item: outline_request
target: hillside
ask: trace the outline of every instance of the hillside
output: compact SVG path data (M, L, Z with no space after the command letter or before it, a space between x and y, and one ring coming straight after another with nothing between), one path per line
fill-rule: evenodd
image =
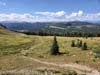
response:
M46 72L48 73L52 73L49 75L56 74L56 75L61 74L61 75L65 74L71 70L72 71L70 72L75 71L82 74L86 73L88 75L94 73L93 75L99 75L97 71L94 70L99 70L100 72L100 59L95 58L92 49L96 46L100 47L100 39L99 37L84 39L86 38L72 37L57 37L58 45L59 43L60 52L64 53L64 54L57 56L53 56L49 54L53 40L53 36L28 36L24 34L16 33L3 28L1 29L0 30L0 73L3 74L3 73L14 74L18 75L21 73L27 75L27 73L31 73L29 75L36 73L38 75L37 73L41 73L42 74ZM88 43L88 50L86 51L84 51L80 48L74 47L76 48L71 47L70 45L72 40L78 40L76 39L80 39L83 41ZM64 67L59 65L69 65ZM77 66L79 67L76 67ZM81 67L83 68L80 68ZM44 72L41 72L42 71Z
M17 48L18 49L17 47L19 47L17 46L25 43L33 41L32 40L32 39L24 34L13 32L1 26L0 29L0 49L1 53L0 51L0 56L4 54L7 55L5 54L9 54L9 52L10 52L14 53L13 52L15 53L19 51L15 49ZM15 50L16 51L14 51L14 50Z
M85 32L89 33L89 32L93 33L97 33L100 32L100 25L96 23L83 22L75 21L71 21L73 22L62 23L58 23L56 26L56 24L48 26L42 30L45 32L45 31L50 32L54 32L55 31L59 33L72 32Z
M5 26L0 23L0 28L6 29L6 26Z
M69 32L96 32L94 33L100 32L100 24L98 23L85 22L77 21L72 21L70 22L37 22L33 23L25 22L3 22L3 23L8 29L16 31L22 32L26 31L24 32L38 32L36 33L41 32L47 32L50 33L48 32L54 33L55 30L55 28L57 33L62 33L62 35L64 31L64 33Z

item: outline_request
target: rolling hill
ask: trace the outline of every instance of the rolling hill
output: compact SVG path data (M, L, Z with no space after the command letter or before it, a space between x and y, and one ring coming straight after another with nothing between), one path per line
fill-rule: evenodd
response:
M18 22L10 22L12 23L8 22L3 22L3 23L8 29L21 32L27 31L25 32L41 32L39 31L44 32L52 32L52 33L56 30L58 33L61 32L59 33L63 32L61 33L66 32L100 32L100 24L98 23L83 22L79 21L74 21L70 22L38 22L34 23L22 22L16 23Z
M84 39L86 38L74 37L57 37L57 39L59 46L60 52L64 52L65 54L57 56L53 56L49 54L50 50L53 40L53 36L30 36L23 34L14 32L9 30L5 28L1 25L0 32L0 74L12 74L17 75L21 74L24 75L30 74L30 75L35 73L35 75L38 73L43 74L47 73L51 73L50 75L54 74L56 75L60 74L61 75L66 74L66 73L71 71L72 72L77 72L77 73L90 75L93 73L97 75L98 75L98 71L100 71L100 63L99 65L100 59L94 57L94 55L92 49L96 46L100 47L100 39L99 37ZM76 40L79 39L83 41L88 43L88 49L87 51L83 51L81 48L73 47L70 46L72 40ZM88 66L90 67L87 67Z

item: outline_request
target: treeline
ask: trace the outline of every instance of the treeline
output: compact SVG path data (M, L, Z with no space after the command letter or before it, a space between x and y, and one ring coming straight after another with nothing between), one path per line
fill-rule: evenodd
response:
M42 32L21 32L28 35L34 35L47 36L52 36L57 35L55 36L60 36L73 37L87 37L85 38L92 37L100 37L100 33L96 33L88 32L70 32L62 33L64 32L60 33L54 32L50 33L48 32L44 32L40 31Z

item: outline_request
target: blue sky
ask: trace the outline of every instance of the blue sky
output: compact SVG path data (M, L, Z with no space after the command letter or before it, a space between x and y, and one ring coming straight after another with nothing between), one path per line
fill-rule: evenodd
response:
M43 21L51 19L49 20L51 21L53 20L58 21L56 20L68 21L69 18L68 17L72 16L71 20L77 20L81 18L83 18L82 20L88 20L86 19L85 18L90 15L92 16L89 18L87 18L92 20L93 17L99 18L96 20L99 20L100 6L100 0L0 0L0 13L1 17L5 15L6 16L2 18L4 19L0 18L0 21L7 20L8 17L8 20L11 15L13 19L13 17L17 19L19 15L19 19L21 16L21 20L22 19L21 15L22 16L26 18L29 18L27 17L31 18L31 22L33 20L38 21L42 19ZM80 18L76 19L75 17L75 15L77 18L77 16ZM67 19L65 17L67 16ZM96 16L94 15L97 14ZM59 16L61 17L56 17ZM79 14L81 15L78 15ZM84 15L86 16L83 16ZM17 17L14 17L15 16Z
M33 13L35 11L50 11L54 12L57 11L61 11L61 10L65 11L69 13L77 11L82 10L87 13L91 13L100 12L100 1L98 0L0 0L0 2L3 2L7 4L4 6L0 5L0 13Z

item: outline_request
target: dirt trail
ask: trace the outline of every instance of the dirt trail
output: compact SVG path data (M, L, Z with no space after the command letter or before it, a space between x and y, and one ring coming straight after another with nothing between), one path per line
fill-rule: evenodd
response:
M41 60L30 57L22 56L24 58L29 60L29 59L36 62L46 65L50 65L54 66L63 67L61 68L65 67L65 68L69 67L81 70L88 71L91 73L86 73L86 75L100 75L100 71L99 73L97 70L90 68L89 67L77 64L69 63L71 64L59 64L51 62L41 61ZM32 47L30 47L30 53L31 51L31 50L36 49L34 48L38 47L44 43L42 39L39 38L39 39L42 43L36 45ZM25 54L29 52L29 50L25 50L27 51L23 50L24 55Z
M65 67L65 68L69 67L78 69L86 71L89 71L91 73L86 73L86 75L100 75L100 71L99 73L97 70L90 68L89 67L77 64L72 64L74 63L68 64L58 64L50 62L42 61L41 60L30 57L23 56L23 58L29 59L42 64L56 66L61 67Z

